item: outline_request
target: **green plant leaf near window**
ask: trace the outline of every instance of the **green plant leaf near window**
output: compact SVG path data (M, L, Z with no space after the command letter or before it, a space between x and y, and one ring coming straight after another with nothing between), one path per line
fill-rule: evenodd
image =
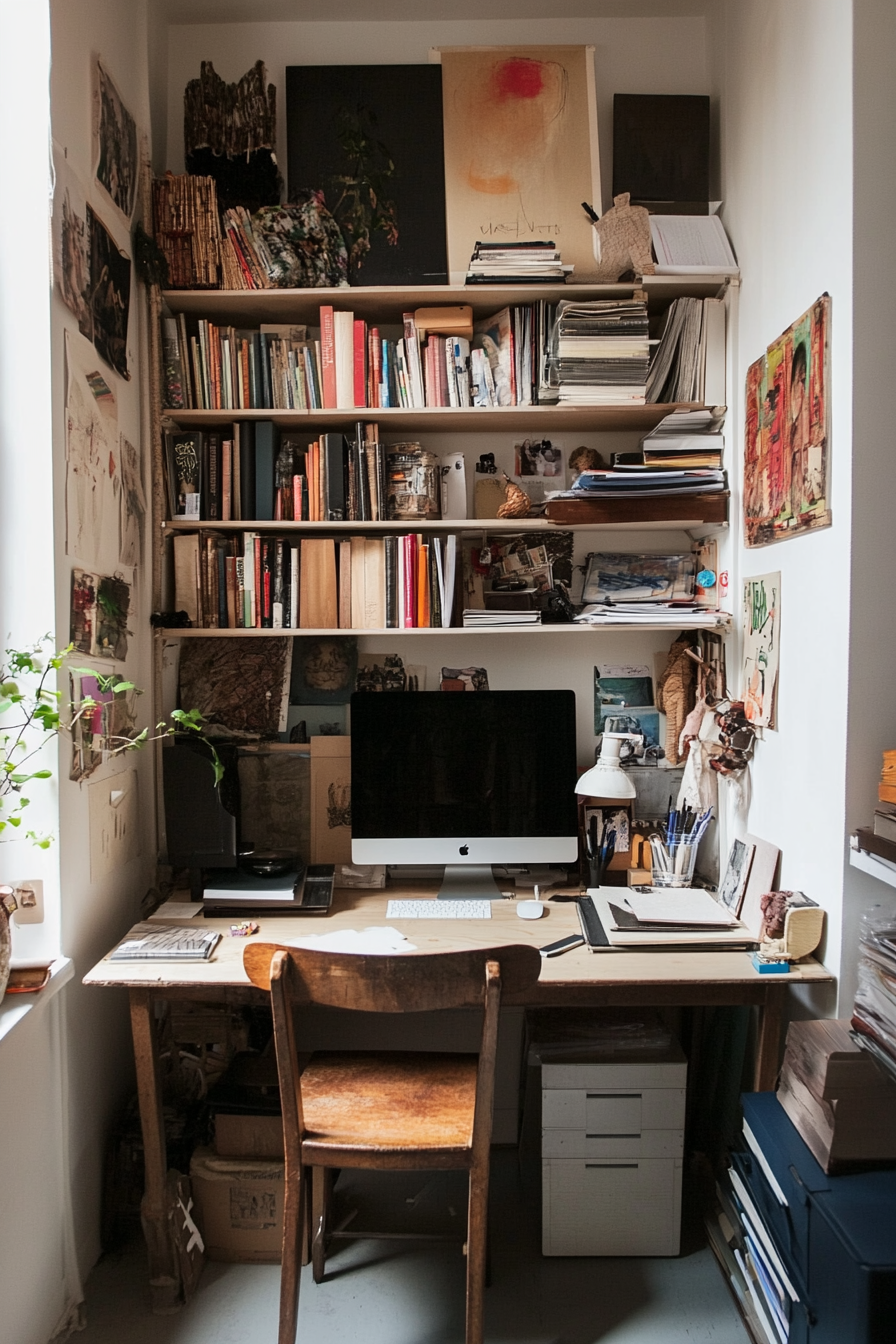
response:
M47 743L64 734L68 735L97 710L105 713L108 702L100 703L88 695L75 704L50 684L74 646L54 652L48 635L28 649L6 649L0 673L0 842L25 838L41 849L48 848L53 837L30 830L21 835L22 812L31 802L22 792L23 786L53 778L52 770L43 768L32 770L27 767ZM205 736L203 716L196 709L172 711L168 718L157 723L152 734L148 728L103 736L103 749L109 757L143 748L148 743L187 732L204 741L210 750L216 785L223 776L223 766L213 745ZM76 668L71 670L94 677L101 693L115 697L136 697L143 693L137 685L118 674L105 675L92 668Z

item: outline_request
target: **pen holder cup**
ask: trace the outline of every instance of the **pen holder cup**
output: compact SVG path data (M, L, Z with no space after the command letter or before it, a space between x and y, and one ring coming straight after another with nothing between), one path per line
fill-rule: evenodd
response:
M651 851L652 885L656 887L688 887L692 885L698 844L688 843L684 837L680 840L674 839L669 844L655 837L650 840Z

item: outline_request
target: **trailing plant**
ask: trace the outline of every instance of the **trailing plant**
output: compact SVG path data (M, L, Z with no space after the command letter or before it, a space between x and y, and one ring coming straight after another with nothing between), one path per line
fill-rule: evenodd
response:
M348 246L350 270L359 270L371 246L371 231L384 232L388 244L395 247L399 237L396 206L388 197L389 181L395 174L395 163L386 145L375 136L376 115L369 109L359 105L354 111L342 107L338 112L336 134L347 166L346 172L331 179L338 192L338 198L332 210Z
M50 846L51 837L32 830L21 831L25 809L31 804L24 790L36 782L52 778L49 768L31 768L35 758L48 742L62 734L89 733L92 739L98 739L107 758L142 748L147 744L182 732L202 739L210 749L216 785L223 775L223 767L214 746L204 735L202 714L196 709L174 710L151 731L148 727L138 732L106 732L106 716L118 697L134 697L143 693L135 684L116 673L107 676L92 668L73 668L75 672L95 678L99 694L109 699L99 700L88 694L75 704L52 684L73 646L47 654L44 647L52 644L47 636L29 649L7 649L0 670L0 842L25 837L44 850ZM104 730L97 734L91 726L99 710Z

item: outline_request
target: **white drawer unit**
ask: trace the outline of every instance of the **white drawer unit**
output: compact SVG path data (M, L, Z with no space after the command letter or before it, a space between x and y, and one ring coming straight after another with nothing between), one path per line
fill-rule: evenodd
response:
M542 1065L542 1144L543 1254L550 1255L648 1256L675 1255L679 1252L682 1173L687 1061L677 1044L667 1052L648 1058Z

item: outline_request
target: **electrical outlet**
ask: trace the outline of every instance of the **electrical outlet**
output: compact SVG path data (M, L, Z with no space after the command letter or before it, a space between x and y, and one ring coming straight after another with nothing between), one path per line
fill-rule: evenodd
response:
M13 916L15 923L21 925L42 923L45 917L43 884L43 880L29 880L20 882L14 886L14 896L17 903L17 908Z

